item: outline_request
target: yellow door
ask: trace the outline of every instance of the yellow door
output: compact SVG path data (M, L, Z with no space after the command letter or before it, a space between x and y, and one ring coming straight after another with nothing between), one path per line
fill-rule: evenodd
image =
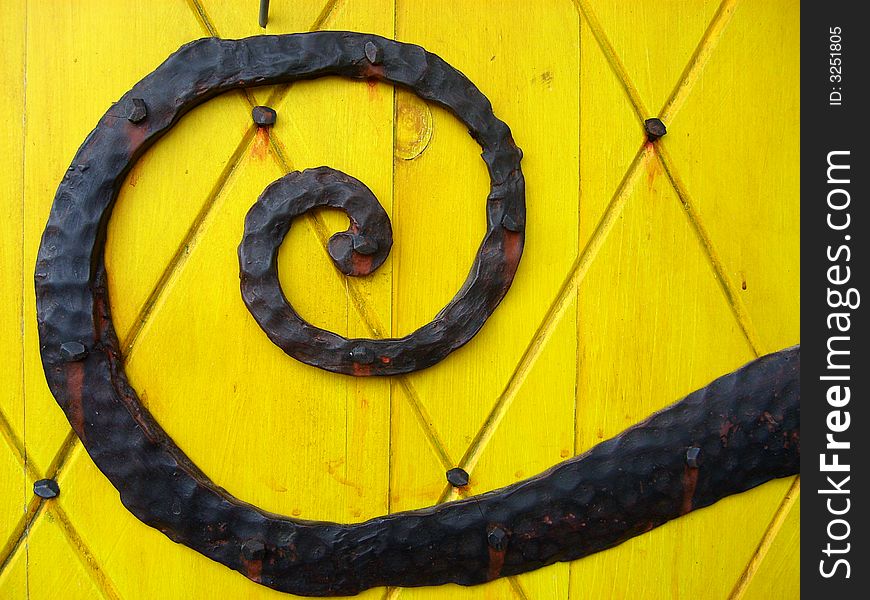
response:
M292 360L268 340L241 302L236 252L245 214L266 185L288 171L328 164L366 182L391 216L395 241L391 256L373 276L350 280L335 270L323 247L330 234L347 226L343 214L322 212L297 220L281 249L279 261L283 290L304 318L350 337L399 337L430 321L462 285L483 234L488 177L477 146L455 117L389 85L328 79L226 94L190 112L139 161L126 180L110 223L107 254L112 310L132 384L156 419L211 479L239 498L283 515L350 522L454 499L444 471L459 464L472 474L468 493L476 494L524 479L585 450L752 358L799 342L799 8L797 0L689 0L492 2L275 0L266 33L335 29L369 32L422 45L465 73L486 94L524 152L528 215L526 247L514 285L471 343L428 370L393 378L353 378L324 372ZM111 103L186 41L209 35L233 38L259 34L256 0L52 1L8 0L1 13L3 138L0 326L3 378L0 401L0 598L282 598L166 537L133 518L84 450L46 387L38 353L33 278L35 256L55 190L77 148ZM479 586L369 590L365 598L573 598L798 598L799 478L788 478L733 496L595 556ZM271 133L252 126L252 105L274 106L279 118ZM659 115L669 131L656 145L644 144L643 119ZM61 495L46 501L33 494L33 482L45 476L57 479Z

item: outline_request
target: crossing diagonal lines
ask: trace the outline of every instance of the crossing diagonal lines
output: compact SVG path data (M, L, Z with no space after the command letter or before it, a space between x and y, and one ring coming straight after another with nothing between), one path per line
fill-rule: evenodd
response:
M642 141L586 243L576 255L561 284L498 396L459 461L452 457L410 376L397 377L395 389L399 389L436 458L443 469L459 466L473 472L562 319L570 311L582 281L613 230L645 167L654 160L660 164L711 267L717 282L742 333L756 355L763 351L748 312L695 202L667 148L667 136L653 145ZM127 359L135 353L137 341L150 320L168 286L188 259L184 247L195 244L212 214L227 183L253 141L256 130L253 124L242 136L178 248L155 285L122 343ZM102 570L60 504L33 497L4 545L0 547L0 573L12 562L34 524L46 513L52 514L101 593L107 598L119 597L109 577ZM691 93L737 8L737 0L723 0L657 115L670 125ZM640 126L650 116L643 98L588 0L571 0L580 18L589 28L597 45L629 102ZM82 448L70 429L43 475L26 458L26 448L0 410L0 436L30 478L57 477ZM740 579L735 584L731 597L739 598L746 589L800 492L798 478L783 500ZM348 301L373 337L390 334L390 323L383 324L356 281L347 281ZM270 154L284 173L294 170L289 151L274 131L269 137ZM208 35L220 35L200 0L184 0L193 16ZM309 230L325 249L330 232L322 218L313 213L304 217ZM310 30L325 26L338 8L338 0L330 0L323 6ZM436 499L440 502L470 495L469 490L458 491L448 484ZM273 106L282 102L291 86L276 86L266 101ZM512 593L522 600L530 597L518 578L508 578ZM384 598L398 598L403 591L399 588L385 589ZM253 95L244 90L241 94L249 107L256 104Z
M741 330L755 353L759 353L757 339L746 311L732 282L728 279L705 227L675 169L660 141L658 147L643 140L588 241L575 259L559 290L522 355L511 376L459 463L465 470L472 471L509 409L532 368L578 291L579 285L610 233L647 161L654 160L661 162L677 195L689 214L690 222L705 252ZM736 0L723 0L659 113L667 122L674 118L690 93L727 27L736 7ZM603 28L586 0L571 0L592 31L598 46L621 85L641 125L649 115L644 102ZM466 494L447 484L438 498L438 502L445 502ZM396 598L401 591L390 589L384 597Z
M640 146L588 241L573 263L560 289L527 347L505 388L499 396L484 423L460 462L464 468L473 469L483 450L506 413L532 366L540 355L556 325L567 310L582 280L613 227L647 161L658 160L662 148L643 141ZM674 86L674 90L663 109L667 108L669 117L673 118L706 61L724 29L723 21L733 12L720 9L697 46L707 50L696 52ZM591 26L597 28L596 39L615 74L623 83L622 87L631 100L640 122L645 118L646 113L640 98L632 98L636 90L605 33L585 2L578 0L576 5ZM442 498L448 498L452 491L446 487ZM712 252L712 242L708 239L707 252ZM745 333L748 339L755 334ZM726 0L723 5L734 4Z
M128 360L137 339L168 283L183 264L186 256L185 248L193 242L207 220L232 173L238 166L254 136L257 127L253 123L244 134L223 171L220 175L173 257L167 265L124 339L122 347ZM112 599L118 597L108 576L102 571L85 543L63 510L60 502L48 502L34 495L5 543L0 548L0 573L10 564L37 520L48 510L55 517L72 548L105 598ZM43 475L26 458L25 444L20 440L0 410L0 435L32 480L41 479ZM74 452L82 446L72 430L68 429L67 434L55 452L44 476L50 478L57 478L71 459ZM339 0L329 0L324 5L310 30L320 29L327 23ZM276 89L270 97L269 102L278 103L290 89L288 85ZM188 5L196 15L204 15L197 0L191 0Z

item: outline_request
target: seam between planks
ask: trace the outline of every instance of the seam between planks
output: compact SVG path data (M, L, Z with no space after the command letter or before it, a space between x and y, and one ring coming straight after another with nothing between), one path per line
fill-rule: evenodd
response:
M581 14L574 4L577 22L577 41L578 53L577 68L578 78L577 88L578 108L577 112L578 146L578 164L577 216L578 238L578 255L582 238L583 217L582 213L583 195L583 162L584 158L583 141L583 111L582 107L584 70L583 66L584 50L583 45L584 35ZM575 355L575 369L573 385L572 436L572 456L578 455L578 443L579 431L578 420L580 384L581 354L581 329L582 323L580 309L580 291L579 286L574 294L576 304L574 329L575 335L574 345ZM568 571L565 600L571 600L574 596L574 577L569 566Z
M23 2L24 12L22 50L23 54L22 71L22 155L20 175L21 179L21 227L20 246L21 250L20 329L22 416L22 425L21 456L24 475L23 481L22 500L28 497L28 485L27 474L30 463L27 454L27 408L26 363L24 359L26 355L25 296L25 279L26 265L25 261L26 223L26 188L25 184L27 157L27 87L28 33L29 2ZM29 551L25 546L25 597L30 598L29 581ZM2 549L10 553L0 561L0 572L1 574L15 549L8 545ZM27 522L29 505L27 505L22 516L22 521Z

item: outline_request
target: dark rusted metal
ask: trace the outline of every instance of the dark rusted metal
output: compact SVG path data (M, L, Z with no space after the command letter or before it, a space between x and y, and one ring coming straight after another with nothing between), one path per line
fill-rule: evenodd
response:
M129 102L128 115L127 117L130 122L134 123L138 123L144 120L147 115L147 107L144 100L140 98L132 98Z
M497 552L504 552L507 546L509 537L507 532L501 526L494 526L489 532L487 536L487 541L490 547Z
M513 280L523 248L525 219L524 180L520 167L521 151L514 143L508 127L494 116L489 102L468 79L440 59L416 47L399 53L397 43L370 36L362 42L362 53L339 71L343 74L378 78L407 86L423 98L449 107L469 128L471 135L480 143L491 178L491 191L487 200L487 231L470 273L458 294L431 322L402 338L374 339L349 339L307 323L289 304L280 287L277 270L277 253L293 218L313 208L327 206L344 210L350 218L350 228L331 237L327 250L340 272L352 276L367 276L384 262L393 243L389 218L369 189L356 179L326 167L291 173L268 186L247 215L239 254L242 297L257 322L273 342L297 360L331 371L359 376L403 374L431 366L470 340L503 298Z
M455 487L463 487L469 484L469 474L462 468L457 467L451 469L446 472L446 478L448 482L451 485Z
M60 489L58 483L52 479L40 479L33 484L33 488L34 494L44 499L51 499L57 497L60 493Z
M88 352L84 345L76 341L71 341L61 344L60 351L62 359L68 362L72 362L81 360L86 357Z
M271 127L276 123L277 115L276 111L270 107L264 106L255 106L252 110L252 117L255 124L260 127Z
M384 516L357 525L310 521L276 515L243 502L213 483L178 447L142 405L127 380L110 313L104 255L107 223L120 186L135 161L187 111L223 91L251 85L266 85L328 75L384 79L412 88L419 96L451 108L481 144L494 186L487 203L488 230L470 278L461 291L488 308L463 314L462 335L473 335L508 287L522 248L524 215L520 153L482 95L462 74L422 48L369 35L341 32L321 32L230 41L211 38L188 43L121 99L143 98L149 117L137 124L109 110L78 151L71 168L59 186L38 253L35 276L40 351L49 387L93 460L119 491L122 503L139 519L170 537L264 585L300 595L345 595L382 585L417 586L452 582L469 585L583 556L618 544L680 515L775 478L799 472L799 347L762 357L608 441L533 478L493 492L421 510ZM357 206L355 196L366 192L337 171L317 169L281 178L274 189L320 177L348 198L341 205L352 217L352 232L335 235L328 252L346 272L361 272L381 258L390 246L382 237L389 223L369 227L383 217L370 199ZM367 339L349 342L335 364L384 364ZM367 41L383 50L382 64L375 68L364 53ZM290 192L310 203L330 203L304 186ZM75 361L61 348L72 340L89 351ZM455 339L451 338L414 366L447 354ZM699 448L704 460L697 468L687 465L687 448ZM260 202L265 220L276 218L285 229L289 223ZM448 327L457 315L446 309L436 319ZM292 203L286 196L275 194L275 203ZM264 278L268 260L254 271ZM355 246L354 235L367 238Z
M367 60L374 65L381 63L382 52L373 42L369 41L365 45L364 49Z
M260 0L258 18L258 23L261 28L266 28L268 21L269 8L270 0Z
M667 132L665 124L658 118L645 119L644 126L649 141L654 141L664 136Z

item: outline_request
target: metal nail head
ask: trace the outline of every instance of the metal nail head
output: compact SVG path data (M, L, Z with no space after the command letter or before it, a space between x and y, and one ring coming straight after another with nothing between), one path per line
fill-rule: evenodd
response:
M687 465L691 468L698 468L699 464L700 448L698 447L690 447L686 453L686 459Z
M57 497L60 492L59 486L55 480L51 479L40 479L34 483L33 488L34 493L38 496L45 499L49 499Z
M451 469L446 472L447 481L454 487L463 487L469 484L469 474L462 468L457 467Z
M257 106L252 109L252 116L253 120L258 127L271 127L276 123L277 117L277 113L273 108L266 106Z
M645 119L644 128L647 134L648 140L652 142L664 136L667 132L665 124L658 118Z

